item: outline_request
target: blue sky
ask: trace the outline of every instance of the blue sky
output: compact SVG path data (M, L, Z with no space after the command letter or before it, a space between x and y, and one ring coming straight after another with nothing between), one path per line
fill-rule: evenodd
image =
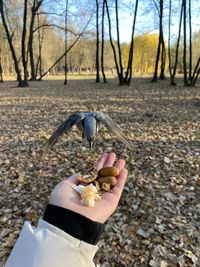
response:
M139 2L138 9L137 19L136 24L136 29L135 34L139 35L147 32L152 33L158 33L158 18L156 13L154 12L146 13L144 9L145 9L144 4L141 8L141 2ZM121 12L120 15L120 37L122 42L130 42L131 35L131 31L133 19L133 14L131 14L127 12ZM192 1L192 28L193 32L196 32L200 30L200 22L199 18L200 10L200 0L196 1ZM179 1L176 6L176 15L172 15L171 34L172 39L176 38L178 31L179 19L180 9L180 5ZM163 23L165 35L167 35L168 31L168 9L166 9ZM113 33L114 35L114 30Z
M158 14L152 1L148 0L139 0L135 34L136 35L147 33L158 33ZM135 0L118 0L119 7L119 11L120 39L121 42L130 42L133 17ZM94 14L93 22L90 26L92 30L95 30L95 0L77 0L74 2L73 0L69 0L70 11L73 12L85 9L86 1L89 5L87 11L90 15L92 9ZM172 0L172 5L175 10L172 16L171 34L172 40L176 38L178 31L179 19L181 3L182 0ZM200 30L200 22L199 18L200 10L200 0L191 0L192 5L193 23L193 31L197 31ZM169 1L164 1L165 5L164 10L164 20L163 22L165 39L167 38L168 28L168 7ZM116 38L116 31L114 30L115 22L115 14L114 3L112 9L110 6L110 13L112 21L112 35L115 40ZM56 11L60 10L61 13L65 8L65 1L63 0L52 6L50 6L51 10L55 8ZM88 17L84 17L75 16L74 20L80 27L79 20L81 20L81 25L84 27L87 21ZM78 8L72 4L78 4ZM62 24L63 22L63 18L60 18ZM108 33L108 29L106 26L106 30ZM55 19L58 20L58 18Z

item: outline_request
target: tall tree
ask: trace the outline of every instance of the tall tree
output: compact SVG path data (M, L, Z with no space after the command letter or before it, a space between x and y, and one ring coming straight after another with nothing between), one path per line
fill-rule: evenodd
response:
M67 21L68 17L68 0L66 0L65 11L65 51L67 51L68 44L67 40L68 42L67 38L67 34L68 20ZM67 84L67 76L68 70L67 57L67 53L65 53L65 57L64 72L65 75L64 84Z
M103 78L104 83L107 83L107 81L104 69L104 29L105 13L105 0L103 0L102 15L102 35L101 33L102 37L101 39L102 44L101 49L101 66Z
M26 46L26 42L27 28L26 30L27 24L27 8L28 0L24 0L24 7L23 24L22 36L21 47L21 52L22 60L24 75L23 86L26 87L28 86L28 76L27 61Z
M120 41L119 23L118 4L118 0L115 0L115 9L116 19L116 23L117 39L118 54L119 62L119 77L120 85L123 85L124 83L123 71L122 58L121 48Z
M189 81L191 84L192 74L192 23L191 18L192 20L191 15L191 0L189 0L188 5L189 3Z
M103 0L105 1L105 4L106 10L108 21L109 37L111 46L112 48L114 58L115 66L116 68L119 81L121 84L121 76L119 67L117 59L117 55L115 47L112 36L112 30L111 21L109 9L107 0Z
M185 86L188 86L189 85L188 81L187 72L187 32L186 34L187 26L187 9L186 2L188 1L184 0L183 1L183 62L184 78L184 82Z
M16 73L17 75L18 85L19 87L24 86L24 82L22 78L20 69L19 64L19 62L16 53L13 43L12 38L13 35L10 33L8 25L6 19L4 4L4 1L2 0L0 0L0 12L2 20L2 23L6 34L7 40L8 41L12 56L15 68Z
M172 80L172 68L171 53L171 17L172 3L171 1L173 0L169 0L169 9L168 24L168 53L169 67L169 71L171 82Z
M179 53L179 48L181 32L182 17L183 13L183 2L182 2L180 14L179 25L178 31L178 35L176 43L175 58L174 62L174 66L172 66L171 53L171 44L170 40L171 34L171 4L172 4L171 0L170 0L169 11L169 21L168 43L168 53L169 65L170 81L170 85L176 85L175 78L177 68Z
M165 78L165 72L166 56L166 51L164 39L163 34L163 30L162 28L162 33L161 48L161 66L159 79L164 80Z
M187 1L185 0L182 1L183 9L183 60L184 80L184 85L187 86L193 86L195 85L200 72L200 57L198 57L197 62L192 73L192 29L191 16L192 18L191 9L191 1L189 0L188 4L190 5L188 6L189 12L189 57L189 63L188 65L187 58ZM187 71L189 65L189 77Z
M28 49L29 52L30 62L31 71L30 76L31 74L30 80L36 80L36 70L34 56L33 46L34 36L34 30L35 20L37 13L43 2L43 0L37 1L39 0L34 0L31 9L31 17L29 31Z
M129 56L127 68L125 79L126 84L128 84L129 86L132 76L132 71L133 57L134 41L134 37L136 21L138 6L138 0L136 0L135 6L134 17L132 27L131 46L130 44Z
M100 82L100 73L99 68L100 70L99 65L99 4L98 0L96 0L96 83Z
M1 47L0 49L0 82L3 83L3 71L1 59Z
M38 56L36 65L36 69L35 73L36 77L38 76L38 72L39 72L39 76L43 75L42 74L42 49L44 38L44 28L45 30L44 26L42 29L39 27L40 23L40 16L38 12L37 14L37 21L38 29L37 33L38 35Z
M163 43L164 45L163 30L163 4L164 4L163 0L159 0L159 8L154 0L154 2L158 11L159 19L159 37L157 51L156 59L155 64L154 74L152 80L152 82L156 82L158 78L158 67L161 51L162 48L162 60L164 60L164 50ZM161 71L163 72L164 70L163 63L165 62L162 62L161 67ZM162 74L163 77L163 73Z
M118 56L117 54L115 46L112 37L112 29L110 15L107 1L105 1L106 5L106 9L108 20L109 30L109 34L111 46L113 51L114 59L118 76L119 81L119 85L129 85L131 80L132 74L133 53L134 43L134 36L136 20L138 4L138 0L136 0L135 5L135 9L132 27L132 31L131 42L129 53L129 58L127 68L124 75L124 70L122 62L122 57L120 39L119 24L118 5L118 0L115 0L115 11L116 21L117 41L117 46Z

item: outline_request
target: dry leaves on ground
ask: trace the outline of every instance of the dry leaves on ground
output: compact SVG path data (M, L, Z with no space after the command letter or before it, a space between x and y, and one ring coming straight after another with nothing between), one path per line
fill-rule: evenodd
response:
M99 243L100 248L95 259L97 263L101 263L102 267L113 266L121 266L181 267L200 266L200 171L199 167L200 157L200 128L199 117L200 107L199 103L200 99L199 88L169 87L167 82L161 82L153 84L143 79L134 79L130 87L119 87L116 81L111 81L107 84L96 84L92 81L69 81L67 86L62 85L62 81L45 81L38 83L31 83L30 88L14 88L15 83L5 83L0 85L0 109L1 113L0 142L0 200L1 204L0 225L0 254L1 264L6 260L22 227L24 220L29 220L35 225L42 214L49 195L53 187L72 173L80 171L84 174L93 165L99 154L105 151L116 151L118 158L122 157L126 159L129 176L120 204L115 214L109 220L102 238ZM126 134L131 140L134 147L133 151L128 150L104 129L100 133L96 141L96 149L91 152L86 141L81 146L81 135L75 128L68 136L62 137L49 154L44 154L44 147L48 138L54 130L66 116L69 112L99 110L107 112L114 120L120 124Z

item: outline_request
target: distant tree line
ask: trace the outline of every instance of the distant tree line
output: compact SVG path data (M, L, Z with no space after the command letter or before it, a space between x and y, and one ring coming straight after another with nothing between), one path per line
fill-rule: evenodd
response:
M67 84L67 76L69 72L79 73L83 71L96 73L96 82L100 82L103 76L103 82L107 82L106 76L108 71L117 76L120 85L129 85L133 75L152 75L152 83L166 78L166 72L170 75L170 85L176 85L176 73L182 74L185 86L195 86L200 72L200 31L193 32L193 21L198 15L198 0L192 0L145 0L133 0L128 3L124 0L82 0L78 1L68 0L0 0L0 82L3 82L3 76L16 75L19 86L28 86L29 80L40 80L47 74L64 74L65 78L64 83ZM124 44L121 38L120 30L121 14L129 14L132 21L132 27L130 31L130 41ZM137 16L148 18L151 23L141 23ZM176 23L176 31L173 30ZM140 28L142 33L138 34Z

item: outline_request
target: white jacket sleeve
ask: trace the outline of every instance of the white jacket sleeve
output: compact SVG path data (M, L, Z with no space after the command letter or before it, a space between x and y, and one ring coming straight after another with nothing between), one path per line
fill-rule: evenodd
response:
M38 224L37 228L32 227L29 222L25 222L25 223L18 239L9 257L5 267L94 267L95 265L93 261L93 258L98 248L98 246L87 243L71 236L60 229L50 224L43 220L40 220Z

